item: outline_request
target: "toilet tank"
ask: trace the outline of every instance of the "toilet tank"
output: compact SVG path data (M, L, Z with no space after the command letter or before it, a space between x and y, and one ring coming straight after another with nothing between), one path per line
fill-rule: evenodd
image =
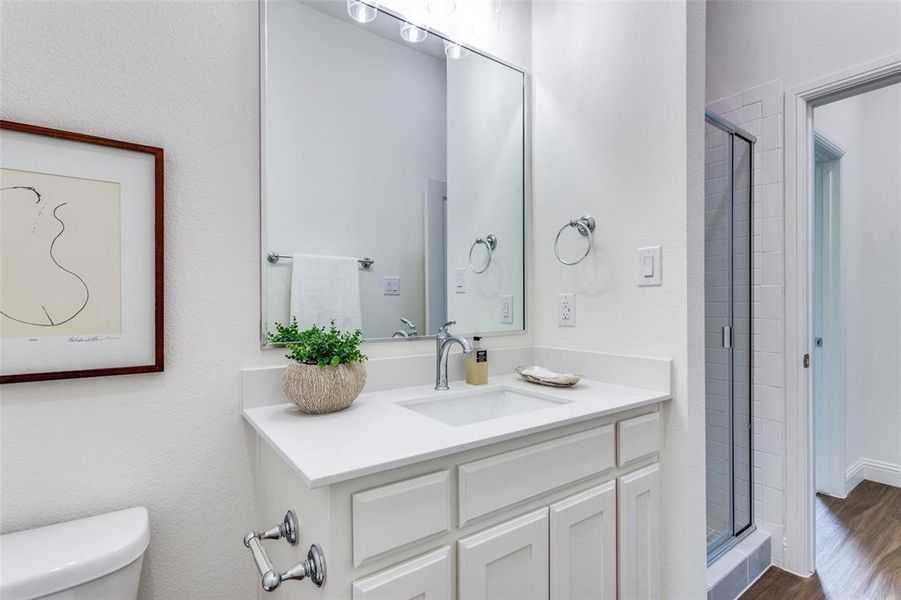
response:
M5 600L25 600L65 598L69 600L136 600L142 559L149 542L149 522L147 509L138 507L0 536L0 599Z

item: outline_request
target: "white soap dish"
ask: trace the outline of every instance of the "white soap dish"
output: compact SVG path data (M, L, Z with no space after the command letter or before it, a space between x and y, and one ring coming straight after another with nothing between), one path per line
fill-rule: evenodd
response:
M576 384L582 379L581 375L570 373L558 373L542 367L541 366L519 366L514 369L523 379L531 383L554 387L570 387Z

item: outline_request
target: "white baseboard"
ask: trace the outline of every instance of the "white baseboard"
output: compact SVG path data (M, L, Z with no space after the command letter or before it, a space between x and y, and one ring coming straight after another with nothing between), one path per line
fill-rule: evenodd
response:
M860 459L846 471L846 493L850 493L856 486L864 480L872 481L883 484L901 488L901 465L870 459Z
M875 460L868 459L864 461L864 479L892 486L901 488L901 465Z
M847 469L846 474L844 495L843 498L847 496L853 489L863 481L864 477L863 473L864 467L864 461L860 459Z

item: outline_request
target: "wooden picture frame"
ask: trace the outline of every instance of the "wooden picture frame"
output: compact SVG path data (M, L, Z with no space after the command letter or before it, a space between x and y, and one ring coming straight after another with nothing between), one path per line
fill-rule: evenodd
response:
M164 370L164 212L164 152L161 148L0 119L0 203L5 240L0 237L0 252L5 255L0 288L0 384L156 372Z

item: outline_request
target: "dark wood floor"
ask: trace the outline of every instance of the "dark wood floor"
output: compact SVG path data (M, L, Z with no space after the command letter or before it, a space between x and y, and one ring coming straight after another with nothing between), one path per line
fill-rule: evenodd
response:
M845 500L818 495L816 501L817 515L816 534L817 556L817 573L809 578L803 578L772 567L750 588L741 596L741 600L786 599L797 600L901 600L901 489L864 480Z

